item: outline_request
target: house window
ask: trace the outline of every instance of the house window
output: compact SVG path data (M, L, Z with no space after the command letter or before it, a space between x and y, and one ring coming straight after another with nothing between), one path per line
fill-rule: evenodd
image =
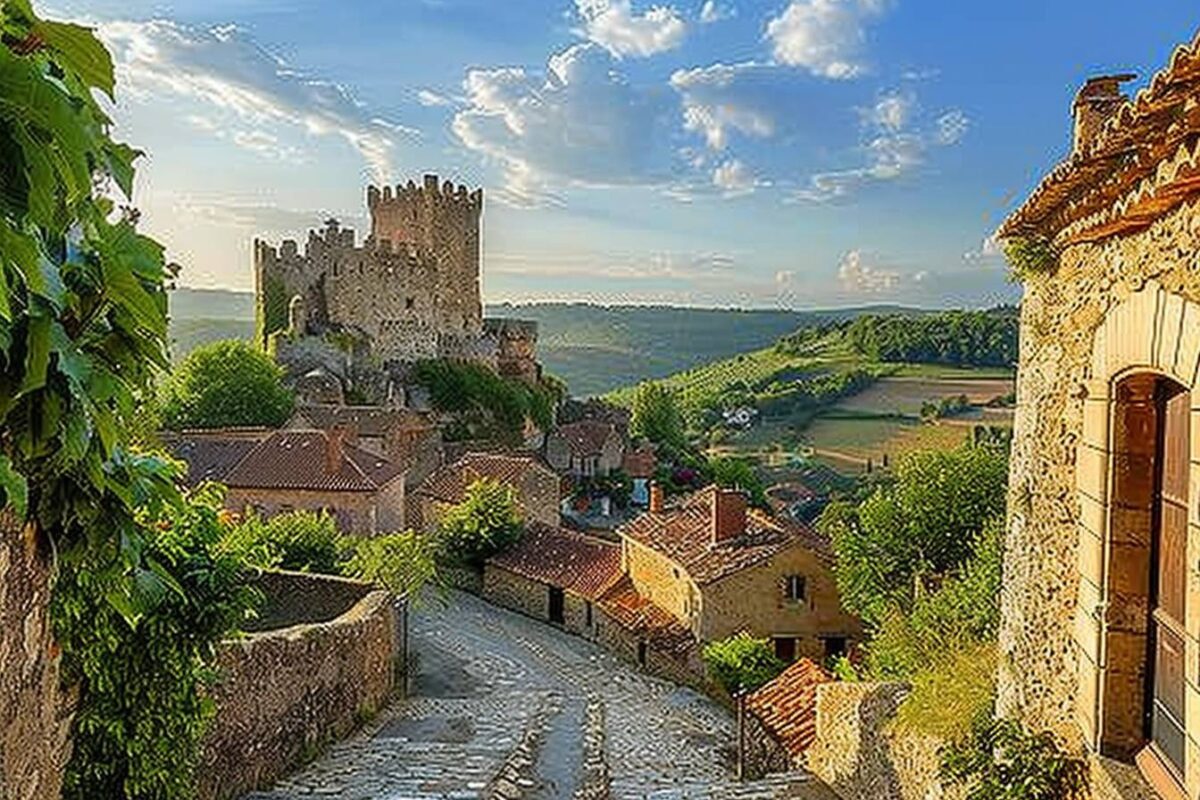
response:
M585 627L589 629L593 627L593 607L591 601L585 601Z
M790 664L796 660L797 650L797 641L796 637L774 637L774 648L776 657L785 664Z
M644 667L647 661L647 642L644 640L639 640L637 648L637 660L638 664Z
M825 659L827 659L839 657L845 655L847 650L847 637L833 636L823 638Z
M806 598L806 580L804 576L800 575L787 575L785 583L785 596L788 601L797 602L803 602Z

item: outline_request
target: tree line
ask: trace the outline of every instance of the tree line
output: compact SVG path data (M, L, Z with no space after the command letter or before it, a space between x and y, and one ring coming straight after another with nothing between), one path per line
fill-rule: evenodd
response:
M1018 314L1014 307L999 307L988 311L948 311L925 315L864 315L849 323L845 330L846 339L857 351L874 360L884 362L934 363L964 366L1013 367L1018 356Z

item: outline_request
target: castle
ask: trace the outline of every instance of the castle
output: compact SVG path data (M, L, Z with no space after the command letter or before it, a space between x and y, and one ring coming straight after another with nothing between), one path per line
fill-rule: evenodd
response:
M277 357L286 365L310 350L313 338L349 337L370 361L392 371L422 359L448 358L472 360L488 364L502 374L534 381L541 375L536 361L536 323L520 320L483 318L480 290L482 188L471 191L448 181L439 186L437 175L426 175L420 187L410 180L406 185L366 189L372 230L360 246L353 231L330 219L322 231L310 231L302 255L295 240L285 240L276 248L256 238L254 248L258 334L264 347L274 339Z

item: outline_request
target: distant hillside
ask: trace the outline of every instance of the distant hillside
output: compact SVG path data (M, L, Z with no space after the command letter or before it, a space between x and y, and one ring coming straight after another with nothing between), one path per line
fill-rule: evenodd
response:
M539 355L547 371L565 380L573 394L580 396L596 395L649 378L659 378L740 353L765 347L794 330L816 324L854 318L868 312L887 313L905 310L892 307L805 311L698 309L662 306L600 306L588 304L557 303L521 305L501 304L488 306L485 311L488 316L511 316L539 322ZM254 326L253 294L246 292L181 288L170 293L172 356L178 360L199 345L225 338L251 338Z

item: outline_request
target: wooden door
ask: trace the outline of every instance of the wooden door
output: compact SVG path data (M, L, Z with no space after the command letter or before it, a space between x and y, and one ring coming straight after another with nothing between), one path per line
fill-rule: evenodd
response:
M548 589L548 613L549 621L553 623L560 624L564 623L565 600L563 588L551 586Z
M1161 424L1159 429L1151 560L1151 610L1149 622L1146 718L1145 722L1147 737L1163 763L1175 773L1176 779L1182 782L1186 744L1184 702L1184 632L1189 454L1190 393L1165 380L1160 383L1158 394Z

